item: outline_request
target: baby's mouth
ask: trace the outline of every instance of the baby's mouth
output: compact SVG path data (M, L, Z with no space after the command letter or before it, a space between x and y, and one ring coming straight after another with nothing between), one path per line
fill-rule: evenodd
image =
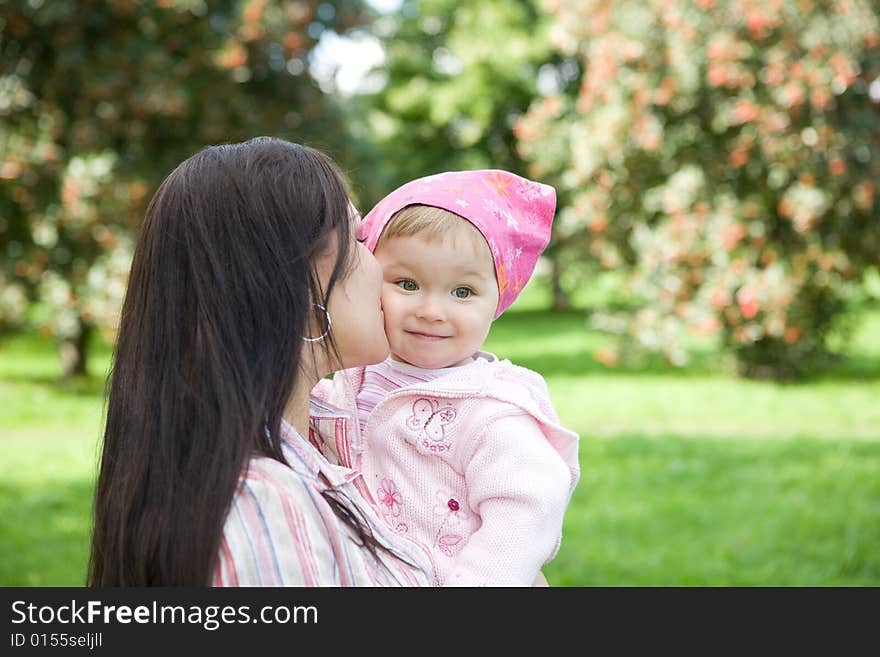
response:
M432 334L415 331L404 331L408 334L414 337L426 340L433 341L441 340L450 337L450 336Z

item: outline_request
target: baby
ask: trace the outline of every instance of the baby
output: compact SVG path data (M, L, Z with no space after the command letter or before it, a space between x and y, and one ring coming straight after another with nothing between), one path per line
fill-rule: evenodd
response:
M391 356L381 364L339 372L324 390L328 401L359 412L359 465L373 500L393 528L432 548L441 584L457 586L529 586L559 549L564 513L579 476L577 435L561 426L541 375L481 350L492 323L517 298L549 240L555 205L554 189L499 169L442 173L409 182L387 196L362 221L360 237L374 253L383 269L382 304Z

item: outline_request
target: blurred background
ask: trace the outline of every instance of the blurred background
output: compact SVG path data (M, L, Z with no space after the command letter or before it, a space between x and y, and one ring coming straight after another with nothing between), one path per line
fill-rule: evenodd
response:
M146 205L161 180L175 165L205 145L270 134L320 148L341 164L361 212L405 180L449 169L502 168L554 185L559 197L553 240L521 299L493 326L487 349L544 374L564 423L581 434L582 478L567 514L562 549L545 571L552 586L880 586L880 9L875 0L224 0L0 0L0 585L83 585L88 551L91 501L102 429L103 393L133 245Z

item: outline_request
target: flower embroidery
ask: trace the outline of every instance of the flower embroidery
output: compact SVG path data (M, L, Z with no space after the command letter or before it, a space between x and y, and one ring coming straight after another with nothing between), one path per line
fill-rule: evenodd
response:
M451 558L464 546L468 533L462 524L469 515L465 508L461 495L448 489L440 489L435 492L434 499L433 513L439 522L439 526L436 535L435 546L438 551L444 555Z
M395 484L391 479L383 479L377 496L382 507L381 510L383 514L395 517L399 516L402 502L402 497Z
M448 490L439 490L435 492L434 501L433 512L436 517L437 515L442 529L447 530L459 526L468 515L460 498L460 496Z

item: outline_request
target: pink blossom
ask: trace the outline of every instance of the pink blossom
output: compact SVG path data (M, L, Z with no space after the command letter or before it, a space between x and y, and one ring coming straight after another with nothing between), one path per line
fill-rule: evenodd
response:
M378 496L380 504L384 507L382 513L396 517L400 515L400 509L402 501L402 497L395 484L391 479L383 479L380 487L378 491Z
M759 308L758 300L755 294L751 289L745 287L740 289L737 295L737 301L744 318L748 319L752 319L757 315Z

